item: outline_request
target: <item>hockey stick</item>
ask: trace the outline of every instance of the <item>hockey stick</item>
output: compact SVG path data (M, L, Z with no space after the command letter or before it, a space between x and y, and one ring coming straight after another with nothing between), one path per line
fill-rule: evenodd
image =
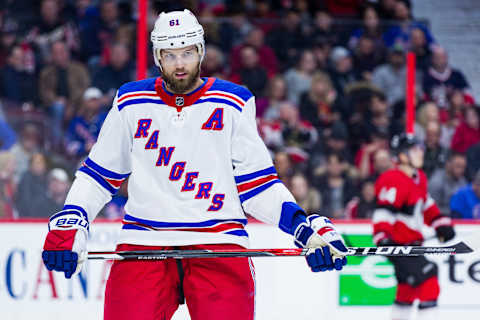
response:
M259 249L203 250L159 250L137 251L121 251L99 252L88 252L88 259L95 260L161 260L169 258L177 259L192 258L209 258L232 257L268 257L291 256L306 256L309 249L293 248L285 249ZM428 254L446 254L450 255L457 254L470 253L475 252L473 248L463 241L454 245L448 246L434 246L430 247L416 246L398 246L364 247L349 247L347 256L365 256L372 255L395 256L418 256Z

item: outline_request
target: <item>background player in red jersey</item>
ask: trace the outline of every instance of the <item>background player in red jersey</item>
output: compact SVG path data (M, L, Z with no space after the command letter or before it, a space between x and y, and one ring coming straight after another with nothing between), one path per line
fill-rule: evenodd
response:
M396 157L397 165L380 176L376 182L375 190L376 198L376 208L373 214L373 220L374 242L380 246L405 245L421 245L424 239L421 230L424 224L435 229L438 239L443 242L452 239L455 235L450 218L441 214L437 206L427 191L427 179L425 173L420 169L423 165L424 150L415 139L405 135L393 136L391 147ZM423 256L416 257L388 257L394 267L398 285L392 315L394 320L408 319L414 300L419 299L420 319L430 319L433 315L439 294L438 269L436 264L428 260Z

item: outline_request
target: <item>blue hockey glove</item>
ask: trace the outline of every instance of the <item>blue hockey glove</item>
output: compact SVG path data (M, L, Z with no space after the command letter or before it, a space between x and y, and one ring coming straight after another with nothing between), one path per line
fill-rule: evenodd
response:
M313 272L336 270L340 270L347 264L347 260L345 256L348 251L342 238L331 221L327 218L316 214L312 214L296 225L294 230L295 244L300 248L309 248L306 259L308 264Z
M65 209L55 214L50 218L49 229L44 245L42 254L42 258L46 267L49 271L53 270L61 272L64 272L66 278L68 279L81 271L82 265L86 258L87 253L88 221L83 210L71 209L73 208Z

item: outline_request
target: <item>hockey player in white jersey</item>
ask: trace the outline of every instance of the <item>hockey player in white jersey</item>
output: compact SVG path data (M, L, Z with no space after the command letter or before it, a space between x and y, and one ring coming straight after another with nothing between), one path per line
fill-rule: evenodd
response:
M125 208L126 213L116 250L171 249L233 249L248 246L248 235L244 228L247 222L245 212L294 236L295 245L312 249L306 260L313 271L340 270L346 263L346 249L342 239L329 219L316 215L308 215L295 202L294 198L278 178L270 156L257 131L255 119L255 99L248 89L220 79L198 77L205 52L203 29L191 11L185 10L160 14L151 35L155 62L162 72L162 77L128 83L120 87L96 143L78 172L62 210L52 215L42 257L48 269L64 272L67 279L79 271L86 256L89 225L127 177L129 198ZM104 320L135 319L170 319L184 296L192 319L214 319L254 319L254 270L249 258L210 258L155 261L117 261L113 264L106 287Z

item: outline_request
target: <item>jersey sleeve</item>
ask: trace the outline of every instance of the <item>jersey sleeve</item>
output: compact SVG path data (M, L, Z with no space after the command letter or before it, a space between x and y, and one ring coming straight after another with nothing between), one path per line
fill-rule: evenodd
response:
M253 96L246 102L236 128L234 129L232 143L232 163L234 170L234 174L240 201L245 212L264 222L271 224L278 225L280 229L288 233L292 233L293 216L299 211L303 211L296 203L294 198L279 178L275 169L269 152L264 143L261 139L258 132L255 117L255 102Z
M92 221L103 207L118 190L123 182L129 175L131 171L131 162L130 153L132 146L132 136L125 120L117 107L117 98L115 98L112 107L107 116L101 129L99 136L88 157L82 164L76 173L76 177L66 199L65 206L68 210L73 208L84 213L88 216L88 220Z
M435 229L441 226L451 226L452 222L451 218L445 214L441 213L435 201L428 192L426 198L425 204L423 209L424 221L425 224Z

